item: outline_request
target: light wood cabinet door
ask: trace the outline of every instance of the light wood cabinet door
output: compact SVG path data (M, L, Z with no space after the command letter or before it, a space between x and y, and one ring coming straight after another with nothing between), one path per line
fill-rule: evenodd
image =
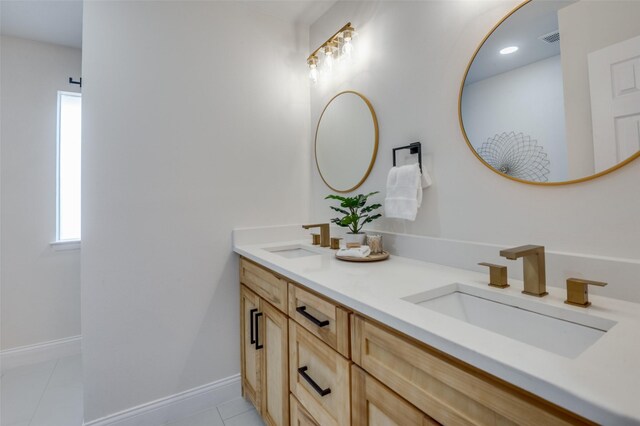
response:
M293 320L289 320L289 334L290 340L289 347L290 391L318 423L323 426L348 426L350 422L350 361L343 357Z
M434 426L439 424L393 392L356 365L352 365L351 374L352 422L352 426Z
M268 302L286 314L288 309L287 302L287 296L288 292L287 281L268 270L243 258L240 261L240 282L246 286L260 297Z
M473 367L370 321L355 315L351 317L352 337L352 357L354 362L406 400L442 424L451 425L550 425L593 424L582 418Z
M240 288L240 292L241 356L242 388L244 397L253 403L253 404L259 412L260 410L261 353L256 347L255 315L259 312L260 306L260 298L254 293L241 284Z
M243 285L241 285L240 309L241 315L241 355L242 387L244 397L253 403L267 425L274 426L289 426L288 358L288 317Z
M288 296L289 304L289 316L317 337L347 358L349 358L349 332L348 311L338 306L333 302L317 295L296 285L289 283L289 292Z
M290 395L290 412L291 426L320 426L312 417L308 412L297 400L293 395Z
M262 346L261 387L261 414L266 424L276 426L289 426L288 354L288 317L265 301L260 300L260 312L257 318L258 340L258 347Z

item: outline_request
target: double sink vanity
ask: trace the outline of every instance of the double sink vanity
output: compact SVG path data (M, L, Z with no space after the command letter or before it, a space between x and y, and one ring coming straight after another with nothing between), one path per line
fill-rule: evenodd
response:
M640 265L635 259L618 259L553 252L547 274L543 246L504 247L458 240L419 240L406 235L386 233L396 243L404 237L403 249L390 248L391 257L384 262L350 263L336 259L335 251L315 245L284 228L234 230L234 250L240 257L242 377L243 395L253 402L267 425L425 425L429 424L532 425L581 424L640 425L640 304L623 301L629 288L635 302ZM526 0L498 22L477 48L464 74L458 98L458 117L463 138L475 157L490 170L514 183L544 187L583 183L614 172L640 156L638 68L640 4L632 2L550 1ZM349 90L333 95L319 117L315 139L315 157L319 177L333 193L353 193L373 171L379 146L378 119L371 102L362 94ZM344 198L332 223L345 227L370 219L371 209L356 213ZM523 282L508 278L506 266L486 262L499 256L523 269ZM607 285L582 276L606 279L613 284L597 294L614 294L618 299L588 295L588 287ZM424 184L416 191L412 185L401 197L408 207L420 202ZM398 135L393 133L381 147L396 160L396 151L422 145L388 146ZM423 136L431 141L432 159L443 158L442 143L431 133ZM534 234L536 227L517 226L510 238L516 240ZM314 241L329 247L329 225L324 223ZM489 267L488 274L471 271L478 264ZM312 71L317 67L316 49L309 58ZM428 165L415 149L420 170ZM451 202L431 192L431 201ZM501 206L508 198L496 197L492 203ZM588 203L575 192L575 204ZM385 212L385 218L411 218ZM370 186L383 185L381 175Z
M640 410L636 391L640 378L637 366L640 358L640 311L638 304L596 296L589 308L568 305L566 289L546 286L544 298L524 293L525 283L511 279L508 287L500 288L488 285L495 276L391 255L388 261L364 264L338 261L333 250L312 245L306 241L269 241L264 235L254 240L246 236L234 239L234 251L240 255L243 394L256 405L266 424L282 425L467 424L639 424ZM504 257L518 257L505 249Z

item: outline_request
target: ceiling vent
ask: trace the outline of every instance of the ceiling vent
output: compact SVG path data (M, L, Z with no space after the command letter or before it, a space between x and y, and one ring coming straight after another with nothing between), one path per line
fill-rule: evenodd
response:
M551 44L558 42L560 39L559 29L555 31L551 32L538 37L538 39L546 43Z

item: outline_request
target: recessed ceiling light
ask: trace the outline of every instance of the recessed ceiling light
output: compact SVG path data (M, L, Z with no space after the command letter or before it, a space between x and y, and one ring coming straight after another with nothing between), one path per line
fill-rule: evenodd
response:
M516 46L510 46L502 49L501 49L499 53L503 55L511 54L512 53L516 52L519 48Z

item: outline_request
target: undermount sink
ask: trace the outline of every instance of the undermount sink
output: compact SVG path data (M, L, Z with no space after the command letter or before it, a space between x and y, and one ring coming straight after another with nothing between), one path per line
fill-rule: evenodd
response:
M613 321L541 303L458 283L455 283L444 287L402 298L417 305L507 337L568 358L576 358L615 325Z
M264 249L277 255L290 259L295 258L299 258L317 255L321 254L308 249L299 245L291 245L287 246L284 246L268 248Z

